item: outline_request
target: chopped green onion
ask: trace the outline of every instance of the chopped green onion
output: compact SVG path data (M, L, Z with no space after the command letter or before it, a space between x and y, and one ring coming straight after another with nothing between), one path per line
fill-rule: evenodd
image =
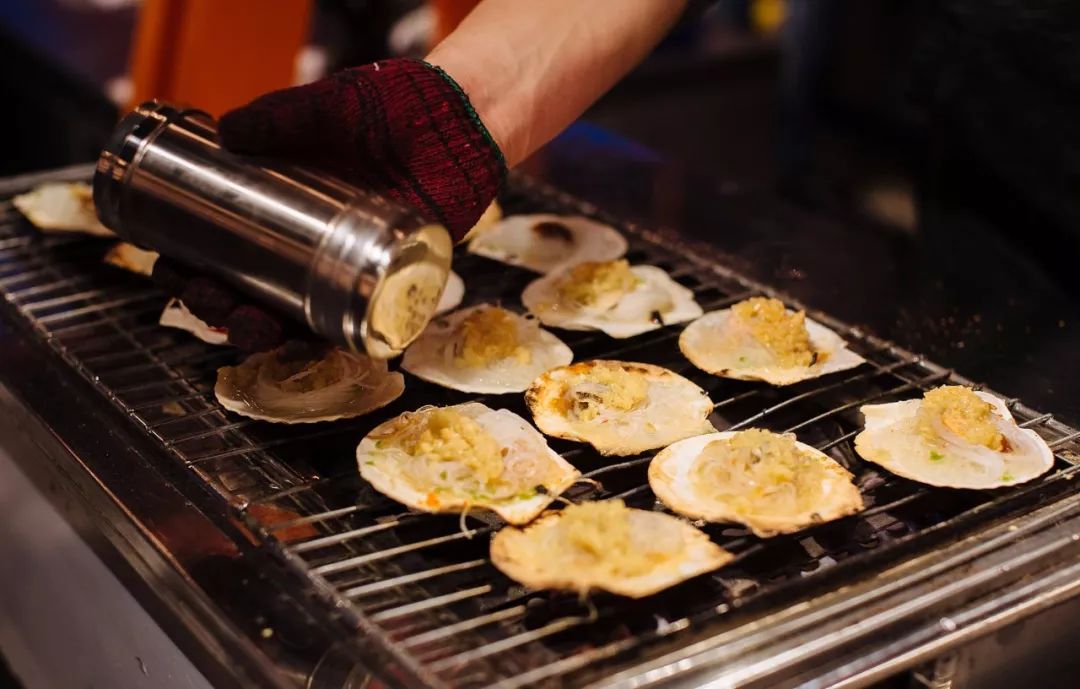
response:
M929 453L929 459L932 461L940 461L944 459L944 455L931 449Z

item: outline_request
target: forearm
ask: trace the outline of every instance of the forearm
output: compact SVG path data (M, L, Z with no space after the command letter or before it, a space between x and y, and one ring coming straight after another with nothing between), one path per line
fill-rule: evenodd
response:
M427 61L441 67L460 84L512 167L560 132L618 80L645 57L673 25L686 5L686 0L485 0L429 55Z

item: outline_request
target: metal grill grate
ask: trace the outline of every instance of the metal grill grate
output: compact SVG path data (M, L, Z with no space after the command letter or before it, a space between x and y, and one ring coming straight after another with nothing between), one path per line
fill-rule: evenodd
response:
M813 316L838 330L869 363L858 369L783 389L715 378L695 370L677 351L678 325L619 342L596 333L561 333L579 360L601 356L649 362L672 368L705 388L716 403L713 420L718 429L758 426L798 433L800 439L830 454L853 472L869 506L861 515L764 541L737 527L705 526L712 539L738 556L731 566L640 602L600 594L584 602L571 595L530 592L499 574L487 559L488 536L500 526L492 517L469 515L469 532L460 531L457 518L412 513L369 489L354 467L354 445L373 425L415 406L484 399L529 417L520 395L479 396L456 393L409 378L405 395L390 407L366 418L312 427L279 427L226 414L212 399L216 367L237 361L237 354L155 325L165 298L141 279L101 264L104 243L70 237L40 237L5 200L0 205L0 291L21 316L61 356L175 458L215 489L264 541L371 640L387 646L412 677L407 683L446 687L581 686L722 631L763 612L797 601L1007 515L1069 490L1080 432L1011 400L1009 404L1023 426L1037 429L1059 454L1055 472L1041 481L1007 490L978 492L930 489L885 473L855 457L850 442L859 428L858 405L898 399L959 377L918 357L819 314ZM768 290L636 227L622 225L631 243L630 261L661 266L694 292L707 311ZM603 487L577 485L568 496L571 500L620 496L636 507L660 509L646 483L647 456L612 462L579 445L555 440L551 445ZM519 293L533 275L462 253L454 267L469 279L466 304L492 300L520 310ZM592 207L521 179L503 201L506 211L582 212L621 225Z

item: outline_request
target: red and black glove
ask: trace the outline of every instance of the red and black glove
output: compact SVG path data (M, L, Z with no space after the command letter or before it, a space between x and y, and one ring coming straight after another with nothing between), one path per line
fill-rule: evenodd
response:
M410 206L430 220L444 224L456 241L464 237L495 197L506 175L505 159L460 87L441 69L418 60L392 59L344 71L311 84L268 93L243 107L225 114L218 123L221 145L234 152L278 158L328 171L355 185L370 189ZM219 280L194 273L165 259L157 261L154 272L155 281L211 326L227 328L230 343L249 351L267 350L300 333L300 325L248 302Z
M308 85L272 92L222 116L218 125L221 145L234 152L277 157L325 170L353 184L379 192L416 209L428 219L445 225L455 240L462 239L495 197L506 175L505 159L460 87L440 68L413 59L391 59L343 71Z

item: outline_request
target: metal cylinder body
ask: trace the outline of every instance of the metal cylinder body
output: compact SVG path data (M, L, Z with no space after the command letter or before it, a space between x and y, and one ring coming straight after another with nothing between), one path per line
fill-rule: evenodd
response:
M142 105L125 117L100 157L94 180L94 199L101 221L125 239L227 280L268 305L307 324L314 331L343 346L384 359L398 353L418 335L433 313L450 268L451 242L444 228L426 222L411 210L321 173L298 167L266 163L228 152L217 144L214 121L207 114L154 101Z

